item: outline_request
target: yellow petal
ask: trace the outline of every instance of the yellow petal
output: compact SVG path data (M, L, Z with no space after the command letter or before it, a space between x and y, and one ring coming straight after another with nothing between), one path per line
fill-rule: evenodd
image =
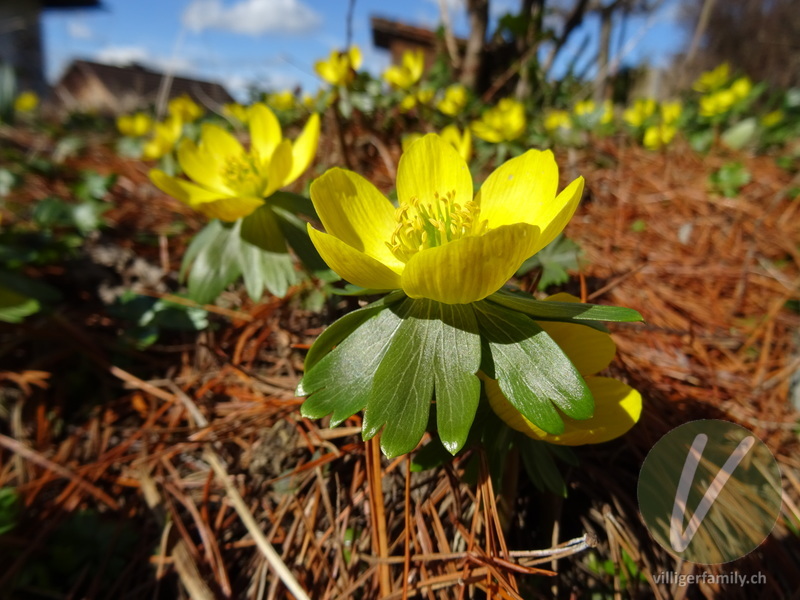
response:
M344 279L354 284L368 289L385 290L391 290L400 288L400 276L379 261L356 249L332 235L318 231L308 224L308 231L311 239L323 260L338 274Z
M573 446L609 441L626 433L640 418L642 407L642 398L638 391L618 380L605 377L586 377L586 382L594 397L595 405L594 415L590 419L579 421L562 415L565 426L564 433L557 435L548 434L522 416L502 393L497 381L483 377L487 397L493 410L506 424L530 437L555 444Z
M358 70L362 63L362 55L359 47L354 45L350 48L348 53L350 65L353 70Z
M475 121L471 123L470 127L475 136L483 140L492 143L498 143L503 140L503 136L494 128L487 125L481 121Z
M291 142L288 140L283 140L274 151L267 170L267 177L262 194L267 197L284 185L286 179L292 168L292 153Z
M295 181L311 164L316 154L320 135L320 119L318 114L314 113L309 118L303 130L295 140L292 146L292 168L284 182L285 186Z
M356 173L338 168L328 170L311 184L310 191L311 198L321 222L329 234L337 238L357 251L363 252L399 274L403 268L403 263L396 258L386 245L396 226L395 209L386 197L382 195L372 183Z
M486 219L490 228L513 223L523 222L535 225L544 230L547 224L536 218L545 206L552 204L557 192L558 182L558 169L553 153L549 151L530 150L522 155L509 160L494 170L482 185L476 198L480 200L481 218Z
M572 217L580 201L583 192L584 180L582 176L572 182L552 201L544 203L538 207L538 211L533 217L532 223L540 229L541 233L534 254L555 239L563 230Z
M259 155L262 160L269 160L276 147L280 144L282 139L281 128L277 118L271 110L265 105L261 103L256 103L249 108L249 128L250 132L252 149Z
M217 155L223 160L227 160L229 158L241 156L245 151L239 141L230 133L218 126L211 124L203 124L201 131L201 143L204 149Z
M252 197L238 197L236 198L226 198L211 202L200 204L195 207L201 213L212 219L216 218L228 222L233 222L249 215L263 204L263 199Z
M195 143L188 139L184 139L178 147L177 156L181 168L188 177L205 187L219 191L221 195L228 195L233 193L226 183L222 176L222 171L224 164L216 155L198 147Z
M559 322L536 322L559 346L564 352L582 376L593 375L605 369L612 361L616 352L616 346L609 334L583 325Z
M422 250L410 258L402 274L402 289L412 298L427 298L449 304L464 304L481 300L499 289L516 271L525 259L531 256L533 247L537 244L538 232L536 228L523 222L498 228L479 236L468 236L437 247Z
M198 204L218 200L223 196L218 191L214 191L203 188L185 180L169 176L161 170L153 169L149 174L151 181L160 189L164 192L189 205L196 208Z
M473 188L472 177L465 162L454 148L442 140L438 135L429 134L410 145L408 152L402 155L398 166L397 191L400 204L409 202L411 198L431 199L435 191L443 195L455 191L455 201L462 206L473 198Z

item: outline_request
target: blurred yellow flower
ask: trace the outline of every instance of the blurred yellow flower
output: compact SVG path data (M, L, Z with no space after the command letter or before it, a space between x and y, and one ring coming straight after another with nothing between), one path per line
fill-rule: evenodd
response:
M279 122L268 106L259 103L252 106L249 111L250 148L246 150L234 136L217 125L203 124L199 145L187 139L180 144L177 157L182 170L190 180L170 176L157 169L150 170L150 178L157 187L207 216L225 221L234 221L248 215L264 203L265 199L278 189L296 180L310 165L316 153L320 130L319 116L313 113L294 143L283 138Z
M145 160L156 160L161 158L172 151L182 134L183 123L177 116L169 116L162 122L156 122L153 127L152 137L143 145L142 156Z
M237 103L230 103L223 105L222 110L223 115L234 119L242 124L246 124L248 120L248 107L242 105Z
M675 136L677 132L675 127L665 123L651 126L645 130L643 141L646 148L653 150L658 149L669 144Z
M352 82L355 76L355 71L360 67L362 60L362 56L358 47L354 45L347 52L341 52L336 50L332 51L327 61L317 61L314 66L316 73L325 81L336 86L345 86Z
M292 110L296 105L296 99L293 93L289 90L284 90L284 91L268 94L266 100L266 104L272 108L277 110L284 111Z
M398 209L368 181L356 173L338 168L331 169L311 184L311 200L327 233L308 227L312 241L327 264L347 281L366 288L380 290L402 289L410 298L427 298L447 304L465 304L483 299L503 286L525 260L545 246L560 233L575 211L583 190L583 178L579 177L557 196L558 170L552 152L529 151L504 163L491 174L474 197L472 178L467 165L455 149L435 134L429 134L411 144L399 161L397 185Z
M601 124L610 124L613 120L614 114L613 105L611 100L605 100L603 103L603 112L600 121Z
M595 102L590 99L582 101L575 104L573 111L576 116L582 116L589 115L595 112L597 108Z
M551 132L560 129L570 129L572 125L570 114L565 110L557 110L551 109L546 112L544 120L544 127L546 131Z
M626 109L623 113L623 120L630 125L637 128L642 126L656 111L656 101L647 97L646 99L637 99L632 107Z
M468 128L464 129L463 134L456 125L451 124L443 128L440 135L443 141L448 143L456 149L463 160L468 163L472 156L472 139L471 134Z
M721 64L716 68L706 72L702 73L692 86L694 90L702 93L713 92L723 87L727 82L730 76L730 66L727 62Z
M401 100L399 107L401 112L407 112L414 108L417 104L424 105L430 105L435 93L433 89L422 89L408 94Z
M774 127L782 122L784 118L784 114L782 110L776 110L764 115L761 119L761 123L763 127L768 128Z
M558 322L538 322L539 326L558 344L585 380L594 398L595 407L593 416L585 420L577 420L561 415L565 425L563 433L555 435L546 433L522 415L503 394L497 381L480 373L491 408L506 424L529 437L554 444L572 446L606 442L625 434L640 419L642 408L642 398L638 391L616 379L596 375L610 364L616 352L616 346L609 334L582 325ZM565 293L548 297L547 301L579 302L578 298Z
M662 103L660 109L662 122L667 125L671 125L679 119L682 112L682 103L679 101L673 101L671 102L666 102Z
M447 115L451 116L455 116L461 113L465 106L467 101L467 90L462 84L454 84L449 86L445 89L443 98L438 102L437 106L438 110Z
M700 98L699 105L699 114L704 117L714 117L728 112L736 101L736 96L730 89L726 89L706 95Z
M407 90L417 83L420 79L424 70L424 54L422 49L404 51L400 65L392 65L384 72L383 77L389 84L395 88L403 90Z
M154 124L154 120L146 113L140 112L130 115L123 115L117 118L116 123L118 131L123 135L129 137L141 137L148 134L152 131Z
M472 133L481 139L494 143L506 141L512 141L523 135L526 129L526 120L524 106L519 102L511 98L505 98L499 101L497 105L485 111L479 120L473 121L471 125Z
M37 108L39 104L39 98L37 94L31 91L23 91L14 100L13 108L15 112L24 113L31 112Z
M169 114L179 119L184 123L194 122L204 114L204 109L186 95L183 95L172 99L168 102L168 110Z
M749 95L752 89L752 82L748 77L744 76L737 79L731 84L730 89L731 93L735 96L736 100L743 100Z

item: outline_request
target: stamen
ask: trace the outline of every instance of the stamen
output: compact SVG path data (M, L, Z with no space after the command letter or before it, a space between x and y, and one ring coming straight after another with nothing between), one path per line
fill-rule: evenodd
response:
M455 202L455 190L442 194L434 192L431 200L413 197L396 209L395 214L397 225L387 246L397 258L406 262L416 253L425 249L440 246L463 237L483 234L487 228L487 222L480 219L480 203L470 199L462 205Z

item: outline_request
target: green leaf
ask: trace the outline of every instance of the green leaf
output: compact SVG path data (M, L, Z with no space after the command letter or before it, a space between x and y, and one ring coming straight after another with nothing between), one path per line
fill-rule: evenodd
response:
M116 181L117 177L115 174L107 175L103 175L91 170L86 170L81 173L81 179L72 187L76 197L85 203L94 200L101 200L108 194L109 190ZM82 143L80 138L74 138L78 144ZM71 138L65 138L61 143L65 142L65 140Z
M542 274L538 284L538 289L543 290L552 285L561 285L569 280L568 270L577 270L579 266L579 258L582 252L579 245L560 234L553 241L540 251L525 261L517 272L517 276L523 275L536 268L542 268Z
M337 281L341 278L331 270L321 257L311 241L307 229L307 223L293 214L279 207L273 209L280 228L287 241L307 270L319 279L329 282Z
M407 300L388 311L396 310L401 322L374 376L371 393L365 409L361 435L365 440L374 437L382 428L381 447L385 455L390 458L409 452L415 448L425 431L433 395L434 379L435 342L439 331L439 322L435 318L432 300Z
M563 497L567 497L567 486L550 452L551 445L526 437L522 434L517 435L516 444L519 449L526 472L531 480L537 488L543 491L547 490L556 495Z
M581 303L549 301L541 301L525 296L521 296L504 290L500 290L486 299L490 302L528 315L538 320L545 321L561 321L565 322L576 321L639 322L644 320L637 311L629 308Z
M58 289L51 285L38 280L30 278L15 272L0 270L0 286L25 296L33 298L43 303L56 303L62 299L62 294Z
M548 433L557 434L564 433L564 424L556 407L573 419L585 419L592 416L594 409L593 397L584 380L556 343L530 318L486 301L474 304L483 338L488 346L490 356L485 356L483 371L498 381L501 389L506 397L523 416Z
M240 236L243 241L262 249L271 252L286 252L286 241L271 207L265 204L258 208L249 215L241 220Z
M436 346L434 360L435 391L437 415L437 429L442 442L448 451L455 455L463 446L474 420L480 397L480 382L476 374L480 367L481 357L481 346L477 323L472 305L453 305L432 303L438 310L439 327L436 333Z
M282 297L286 295L288 288L297 281L297 275L291 258L284 244L282 252L272 252L264 250L240 239L239 252L239 267L242 273L248 295L255 301L259 301L265 288L275 296Z
M411 462L411 472L419 472L435 468L450 461L453 457L437 437L434 436L432 440L418 451L414 455Z
M187 249L181 269L181 277L189 268L188 279L188 296L200 304L206 304L214 301L224 289L242 274L239 259L239 240L238 233L214 220L196 235Z
M314 219L319 219L312 201L305 196L289 192L281 191L277 191L268 197L266 201L268 205L278 208L295 215L302 214Z
M298 396L309 396L301 407L301 415L310 418L319 418L332 413L331 426L336 426L366 406L371 392L373 378L402 320L394 311L385 307L376 314L371 316L344 339L338 346L323 357L305 374L296 391ZM342 330L330 334L335 338Z
M304 364L305 371L309 372L318 362L368 319L386 307L405 298L404 294L398 291L383 297L377 301L347 314L334 322L318 337L308 352ZM303 395L299 390L297 395Z
M32 315L39 311L41 307L40 303L36 299L28 297L13 290L4 287L0 287L0 321L11 323L19 323L23 321L25 317Z
M721 136L721 141L730 148L736 150L740 150L753 140L758 130L758 125L755 117L749 117L727 129Z

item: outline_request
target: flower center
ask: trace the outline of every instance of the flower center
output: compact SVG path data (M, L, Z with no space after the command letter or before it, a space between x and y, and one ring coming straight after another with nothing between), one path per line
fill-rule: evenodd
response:
M228 186L236 192L254 196L260 195L262 185L262 181L260 163L259 157L254 153L243 153L241 155L230 157L223 168L222 174Z
M414 196L397 209L395 215L397 225L387 245L392 252L399 260L406 262L415 254L424 249L440 246L452 241L471 235L480 235L487 230L487 220L480 220L480 205L474 200L468 200L463 206L455 202L455 190L442 195L434 191L433 199L423 200Z

